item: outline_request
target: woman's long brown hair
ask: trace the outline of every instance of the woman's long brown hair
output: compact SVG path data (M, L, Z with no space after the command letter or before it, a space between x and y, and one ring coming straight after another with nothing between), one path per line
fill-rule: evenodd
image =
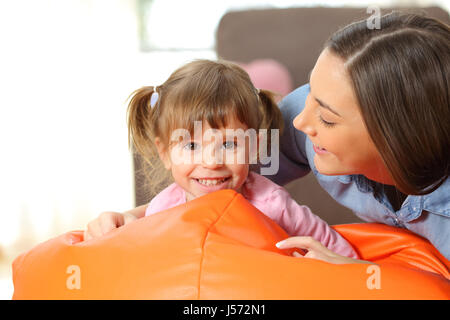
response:
M397 189L406 194L420 195L430 193L440 186L449 177L450 157L450 33L449 26L437 20L421 15L394 12L381 17L380 29L369 29L365 20L354 23L338 31L327 41L325 48L343 59L352 82L366 127L387 168L396 184Z

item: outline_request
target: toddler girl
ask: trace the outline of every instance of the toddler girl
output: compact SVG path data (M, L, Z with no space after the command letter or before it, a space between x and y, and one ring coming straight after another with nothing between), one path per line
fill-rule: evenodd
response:
M252 138L256 137L256 142L261 143L262 136L254 134L270 130L280 130L283 122L281 113L273 99L270 92L256 89L245 71L233 63L222 61L199 60L187 64L175 71L163 85L155 87L144 87L134 92L129 105L128 114L129 140L135 147L145 161L153 167L152 176L152 184L159 184L154 175L163 170L154 165L160 162L171 174L174 182L154 197L148 205L144 205L124 213L106 212L88 224L85 234L85 240L96 237L136 219L173 207L214 191L225 189L233 189L240 193L253 205L277 223L291 236L308 236L312 237L337 254L357 258L357 254L348 242L322 220L313 214L308 207L298 205L283 187L279 186L263 176L249 170L250 165L257 154Z

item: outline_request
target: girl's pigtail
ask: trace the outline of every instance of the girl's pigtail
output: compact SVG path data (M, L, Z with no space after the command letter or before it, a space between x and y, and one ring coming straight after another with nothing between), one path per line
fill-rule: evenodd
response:
M274 95L271 91L260 89L258 92L258 96L261 102L260 105L263 117L259 127L261 129L280 129L280 136L281 136L284 125L283 117L281 112L279 108L274 99Z
M152 145L153 137L152 115L154 110L150 105L152 95L155 91L153 86L146 86L134 91L131 95L131 99L128 106L127 116L128 132L128 140L129 148L133 147L145 158L147 158L149 150L149 146Z
M161 100L160 96L161 92L161 87L146 86L137 90L132 93L127 112L128 132L128 139L129 147L135 155L137 161L135 161L135 172L136 186L139 186L139 193L143 199L141 199L142 203L147 202L171 182L169 171L165 170L163 164L159 159L154 141L157 134L157 120L159 117Z

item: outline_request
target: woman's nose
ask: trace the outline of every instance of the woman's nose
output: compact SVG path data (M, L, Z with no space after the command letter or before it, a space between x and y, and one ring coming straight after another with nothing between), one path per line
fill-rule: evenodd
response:
M293 126L297 129L301 131L302 131L309 136L315 136L317 132L316 131L314 123L311 112L310 111L306 104L304 110L295 117L293 121Z

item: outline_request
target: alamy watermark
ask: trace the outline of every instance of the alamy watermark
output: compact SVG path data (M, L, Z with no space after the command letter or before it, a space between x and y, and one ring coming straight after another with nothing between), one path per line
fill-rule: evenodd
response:
M372 14L368 19L367 17L366 22L367 28L371 30L376 29L381 29L381 22L380 24L381 16L381 10L379 7L375 6L369 6L366 11L366 13L371 14Z
M367 279L366 284L366 285L369 290L380 289L381 289L381 270L379 266L377 265L371 265L367 267L366 272L366 273L370 275Z
M257 164L258 162L263 165L260 169L261 175L275 175L279 169L279 129L261 129L257 132L256 130L251 128L246 130L240 129L225 129L225 135L221 130L209 128L203 131L202 121L195 121L193 135L186 129L180 128L173 131L171 137L171 142L174 146L170 149L170 158L172 163L177 165L186 164Z
M66 269L66 273L71 274L67 277L66 282L66 288L70 290L80 290L81 288L81 268L77 265L69 265Z

